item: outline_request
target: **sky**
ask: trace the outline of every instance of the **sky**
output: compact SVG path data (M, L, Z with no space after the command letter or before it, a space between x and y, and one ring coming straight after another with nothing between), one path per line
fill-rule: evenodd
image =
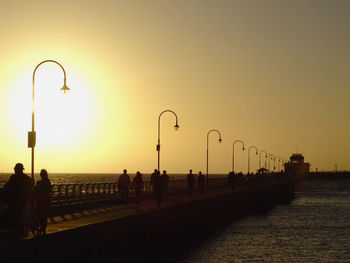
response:
M48 62L40 65L35 74L35 129L37 133L37 142L35 150L35 173L45 167L49 172L90 173L119 173L125 168L132 173L139 171L148 173L157 167L157 154L158 116L164 110L173 110L178 116L180 130L174 131L175 116L169 112L161 116L160 169L175 173L206 171L207 132L212 129L220 130L223 141L218 144L218 134L209 134L209 173L226 173L232 169L233 140L243 140L247 149L252 146L285 159L293 153L302 153L311 165L311 170L345 170L350 170L350 124L349 120L350 50L350 2L338 0L275 1L269 0L227 1L221 0L137 1L77 0L47 1L1 0L0 17L0 119L1 127L0 172L12 172L15 163L22 162L30 174L31 149L27 147L27 132L31 130L32 88L33 71L40 62L51 59L60 63L65 69L70 93L64 96L59 91L63 84L63 71L57 64ZM247 172L248 150L242 151L241 145L235 144L235 171ZM252 148L251 153L251 170L258 169L259 159Z

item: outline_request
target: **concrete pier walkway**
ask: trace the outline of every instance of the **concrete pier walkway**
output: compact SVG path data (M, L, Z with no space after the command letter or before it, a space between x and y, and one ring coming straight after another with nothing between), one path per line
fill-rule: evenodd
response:
M196 192L191 196L187 193L168 195L162 203L161 208L157 208L157 206L153 196L148 195L142 200L140 204L136 204L132 198L126 203L115 202L115 204L110 202L106 204L102 204L94 206L90 209L85 209L81 211L77 212L68 213L53 217L48 218L47 235L49 236L62 231L68 231L77 228L83 227L88 225L97 224L122 218L158 210L164 208L211 198L222 195L228 194L232 192L230 188L226 187L227 188L211 189L200 192ZM14 244L22 241L13 241L10 234L3 230L0 234L0 248L4 245ZM29 232L28 235L23 241L27 239L32 239L35 237Z
M223 195L231 193L231 189L229 187L205 191L202 193L195 192L191 197L188 193L173 195L169 195L163 202L161 208L157 208L155 200L149 197L138 205L130 199L126 204L106 205L89 210L54 217L49 219L47 234L52 234L57 232L71 229L93 224L114 220L121 218L143 213L148 213L154 210L158 210L164 208L177 205L211 198L215 196Z

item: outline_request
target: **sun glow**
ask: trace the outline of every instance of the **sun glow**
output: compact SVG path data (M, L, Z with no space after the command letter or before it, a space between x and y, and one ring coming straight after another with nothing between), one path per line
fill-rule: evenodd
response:
M72 147L76 147L84 142L90 134L94 113L91 93L91 87L74 71L66 69L67 77L67 86L71 89L68 94L64 94L60 89L63 85L63 73L60 67L52 63L45 63L38 68L35 75L35 97L34 101L35 117L35 129L37 133L37 141L36 146L42 150L58 150L63 147L67 149L67 146ZM32 87L32 71L28 70L18 80L13 86L9 92L8 107L9 114L12 126L10 130L14 132L15 136L26 134L26 132L31 130Z

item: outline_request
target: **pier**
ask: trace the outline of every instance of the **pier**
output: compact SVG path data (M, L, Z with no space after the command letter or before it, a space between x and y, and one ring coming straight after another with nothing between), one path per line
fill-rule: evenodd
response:
M211 177L208 182L208 188L201 192L197 188L193 196L188 195L186 179L169 180L169 195L164 201L161 208L157 208L153 197L152 188L149 182L145 182L143 199L141 203L136 205L132 191L128 202L122 202L116 183L70 184L55 185L53 195L53 213L49 221L47 236L41 237L31 237L18 241L10 241L2 238L0 248L2 254L8 262L15 262L39 259L54 262L71 262L75 261L94 262L107 262L112 258L128 262L138 261L142 259L154 260L154 256L160 260L165 256L187 247L240 217L250 213L262 213L268 211L276 204L290 202L294 196L294 178L291 174L282 173L246 176L240 176L233 193L226 177ZM132 253L135 249L141 253ZM15 253L20 250L24 253Z

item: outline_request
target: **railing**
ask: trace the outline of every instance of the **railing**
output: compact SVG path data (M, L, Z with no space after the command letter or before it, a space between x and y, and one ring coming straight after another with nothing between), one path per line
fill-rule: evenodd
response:
M75 204L88 203L110 200L116 200L121 199L120 192L118 188L118 184L115 182L100 182L96 183L88 183L66 184L52 184L52 206L63 206ZM281 174L269 174L267 175L258 175L250 176L238 175L236 182L236 187L247 187L260 186L265 184L274 185L282 184L287 181L285 176L281 176ZM186 179L169 179L167 191L170 194L182 193L188 191L188 184ZM208 190L229 187L228 178L226 177L216 177L214 178L209 178L208 185ZM143 196L150 196L153 192L153 187L150 181L144 181L143 189ZM129 196L133 198L134 192L133 187L131 187ZM4 204L0 202L0 210L4 209ZM198 188L197 179L194 188L196 191Z
M74 203L96 202L106 200L120 199L120 192L117 183L103 182L98 183L76 184L52 184L52 200L53 206L66 205ZM171 194L179 193L187 191L188 187L187 180L185 179L172 179L168 181L168 185L167 192ZM223 187L228 187L227 178L214 178L209 180L209 185L210 189L218 188ZM153 187L150 181L144 181L143 190L142 188L143 195L151 195L153 192ZM129 195L131 198L134 194L134 189L131 185ZM195 184L195 189L199 187Z

